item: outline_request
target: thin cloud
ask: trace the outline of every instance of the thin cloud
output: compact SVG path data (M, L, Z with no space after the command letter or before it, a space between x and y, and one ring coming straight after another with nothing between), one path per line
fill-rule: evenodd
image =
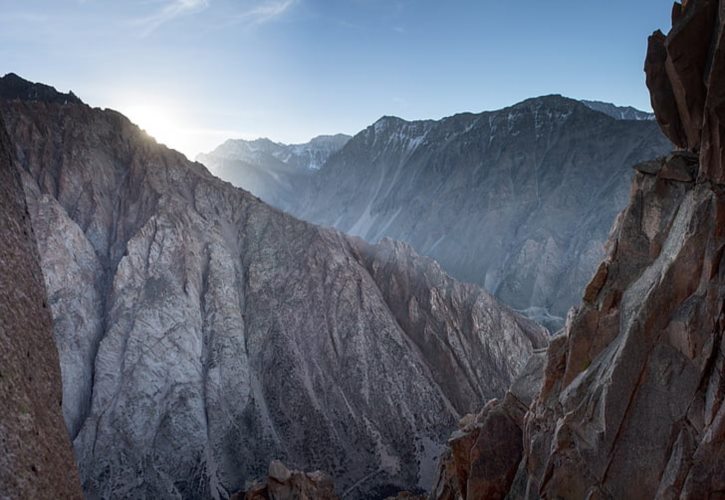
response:
M242 13L235 16L235 21L240 22L257 25L266 23L282 16L296 4L298 0L274 0L272 1L266 1Z
M141 28L141 36L145 37L151 34L161 26L166 23L182 16L202 11L209 7L211 0L167 0L164 6L152 15L137 20L133 23Z

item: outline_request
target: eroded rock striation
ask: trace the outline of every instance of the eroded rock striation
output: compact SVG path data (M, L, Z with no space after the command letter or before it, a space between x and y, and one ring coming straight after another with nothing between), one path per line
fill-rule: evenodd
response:
M78 473L61 411L62 398L59 360L52 334L52 322L37 250L20 178L14 164L12 147L8 139L3 121L0 116L0 435L0 498L82 498Z
M119 114L65 101L12 99L0 101L16 151L38 241L64 380L64 415L73 438L86 497L225 498L267 472L269 461L279 459L299 470L323 470L334 476L336 490L348 498L363 498L425 487L433 480L441 443L460 416L503 394L532 351L546 343L543 329L507 309L481 289L453 281L432 260L418 256L409 247L388 241L376 246L292 218L210 174L203 166L159 145Z
M725 341L722 334L725 323L725 267L722 263L725 240L725 207L720 122L725 116L725 109L719 106L725 62L723 42L724 1L693 0L674 7L672 32L666 37L656 32L650 39L646 68L655 114L663 129L676 144L688 150L638 165L627 209L617 218L606 256L585 291L583 303L569 316L565 330L548 345L541 389L524 417L522 461L507 488L500 489L490 498L667 498L696 499L721 497L725 488ZM471 465L462 470L484 484L497 477L487 469L476 473ZM458 472L443 477L450 490L463 476ZM484 444L501 446L499 436L490 436ZM456 462L448 458L446 472ZM466 498L478 498L469 491Z

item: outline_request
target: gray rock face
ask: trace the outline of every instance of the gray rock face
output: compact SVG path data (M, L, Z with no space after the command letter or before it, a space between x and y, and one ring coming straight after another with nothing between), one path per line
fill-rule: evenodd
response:
M296 196L301 185L306 185L309 179L328 159L332 155L340 150L351 138L343 133L331 136L319 136L304 144L289 145L273 142L268 139L258 139L253 141L239 140L228 140L210 153L198 155L197 160L205 165L215 174L237 186L248 190L274 206L283 206Z
M119 114L75 104L5 100L0 102L18 157L40 247L64 378L64 413L72 436L87 497L226 497L263 473L274 458L301 470L323 470L335 477L337 490L351 498L375 497L389 491L430 485L440 445L459 416L502 394L534 348L545 344L544 330L510 311L481 289L453 281L432 260L417 256L409 247L388 241L376 246L294 219L209 174L205 168L156 143Z
M410 243L416 250L437 260L453 277L484 286L504 302L555 329L562 325L567 310L574 304L602 256L612 219L626 204L633 164L669 152L669 144L653 121L616 120L575 101L556 96L533 99L497 112L458 115L439 121L408 122L387 116L356 136L313 177L308 188L296 190L303 195L279 206L306 220L331 226L374 242L386 236Z
M51 315L48 307L39 258L22 187L2 118L0 118L0 402L0 498L57 498L78 499L82 498L78 473L61 411L62 393L58 354L53 341Z

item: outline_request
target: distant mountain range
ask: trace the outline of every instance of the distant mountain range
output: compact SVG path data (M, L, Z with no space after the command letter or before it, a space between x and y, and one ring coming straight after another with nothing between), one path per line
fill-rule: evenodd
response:
M196 159L211 169L215 174L239 187L243 187L274 206L282 206L296 196L295 191L308 175L317 170L326 162L330 155L340 150L349 140L350 136L339 134L330 136L317 136L307 143L290 145L274 142L265 138L250 141L238 139L228 140L208 154L200 154Z
M326 163L318 170L253 161L246 152L235 160L230 147L224 148L225 156L215 152L198 158L220 176L252 191L264 200L303 219L333 227L373 242L385 237L406 241L420 252L436 259L456 278L482 285L504 301L554 330L560 327L568 309L575 304L600 258L612 220L626 202L634 163L669 152L670 144L647 113L603 103L577 101L554 95L531 99L502 110L477 114L465 113L440 120L410 121L386 116L344 143L339 140L340 151L330 151Z

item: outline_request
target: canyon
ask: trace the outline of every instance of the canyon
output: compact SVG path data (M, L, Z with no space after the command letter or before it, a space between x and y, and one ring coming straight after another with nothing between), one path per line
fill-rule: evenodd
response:
M63 380L63 413L73 442L85 497L225 498L263 475L274 458L301 470L322 469L334 476L336 489L352 498L376 497L403 489L424 489L434 476L441 444L457 418L504 391L534 349L546 345L546 330L509 309L481 289L449 278L435 261L418 255L407 245L387 239L376 245L294 219L210 174L202 165L160 145L116 111L95 109L44 86L20 81L13 75L0 80L0 108L11 139L37 241Z
M387 237L409 243L417 252L432 257L454 278L481 286L507 304L555 332L562 327L568 310L578 302L580 293L602 258L613 219L626 205L634 164L668 153L671 145L649 114L602 103L577 101L559 96L533 98L499 111L460 114L439 120L410 121L386 116L348 140L317 171L286 166L284 170L263 159L254 160L246 151L257 143L229 141L212 153L197 158L215 173L299 218L359 236L373 243Z

